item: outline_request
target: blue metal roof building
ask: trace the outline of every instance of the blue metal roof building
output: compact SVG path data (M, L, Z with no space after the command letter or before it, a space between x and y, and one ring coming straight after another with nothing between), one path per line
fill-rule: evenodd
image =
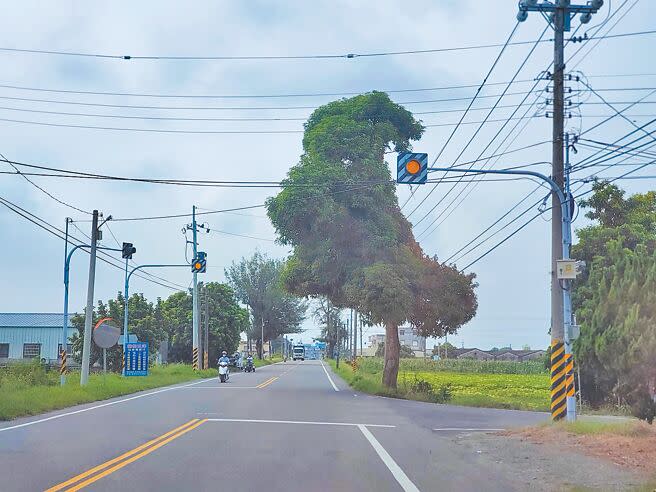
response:
M58 360L63 326L63 314L59 313L0 313L0 360L13 359L44 358L48 360ZM74 315L69 315L68 326L68 339L70 345L70 337L78 331L72 327L70 319ZM70 354L71 349L69 345L67 349Z

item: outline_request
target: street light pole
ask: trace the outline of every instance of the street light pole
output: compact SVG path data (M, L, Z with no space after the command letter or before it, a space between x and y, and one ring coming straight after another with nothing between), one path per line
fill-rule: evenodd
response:
M64 285L65 289L64 294L64 314L62 336L62 351L60 355L61 359L60 376L60 385L64 387L66 380L66 375L67 369L66 364L68 333L68 310L69 282L68 283L69 275L68 241L69 225L72 219L67 217L65 227L65 240L64 263Z
M125 258L125 263L124 293L124 310L123 343L122 375L125 376L126 374L127 347L128 339L128 318L129 306L128 308L129 300L129 277L128 270L129 266L128 264L129 258Z

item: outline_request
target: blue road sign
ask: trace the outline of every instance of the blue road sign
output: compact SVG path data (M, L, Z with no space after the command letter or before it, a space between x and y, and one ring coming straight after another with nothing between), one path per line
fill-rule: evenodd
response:
M136 343L128 343L126 349L126 367L125 376L148 376L148 342L138 342Z
M423 184L427 181L428 163L428 154L424 153L416 153L406 152L404 153L399 153L397 160L397 183L404 184Z

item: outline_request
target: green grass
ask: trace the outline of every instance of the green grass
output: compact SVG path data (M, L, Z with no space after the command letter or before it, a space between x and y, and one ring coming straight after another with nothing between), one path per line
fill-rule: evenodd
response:
M416 379L427 381L435 391L446 385L450 385L451 395L450 403L457 405L540 411L549 411L549 374L514 374L502 373L484 374L476 372L420 371L408 371L402 361L402 369L399 374L397 390L390 390L381 384L381 371L372 372L373 366L363 362L355 373L348 364L340 364L340 369L335 371L356 390L378 395L426 401L426 395L413 393L411 387ZM335 361L329 360L330 365L335 369Z
M402 358L400 362L400 371L419 372L447 372L493 374L544 374L548 373L543 361L514 362L510 361L482 361L471 359L445 359L437 361L419 358ZM359 359L359 366L363 371L371 373L382 372L383 366L383 357L367 357Z
M283 358L280 356L275 356L275 354L272 358L262 359L260 359L254 358L254 364L256 368L264 366L283 361Z
M645 426L647 425L640 422L631 420L627 421L612 422L588 419L580 419L574 422L560 422L556 424L551 424L561 428L568 432L579 435L601 435L606 434L619 435L629 437L638 437L645 434Z
M399 386L415 377L428 381L435 389L445 384L450 384L453 397L451 403L459 405L540 411L547 411L549 407L549 376L545 374L488 374L444 372L424 372L412 373L404 372L399 375Z
M67 378L67 383L64 387L59 386L59 374L55 371L46 372L37 365L22 365L0 369L0 420L9 420L17 417L36 414L84 403L107 399L140 391L175 384L199 378L216 376L216 370L194 372L191 366L180 364L151 367L149 376L124 378L117 374L109 373L105 376L101 374L94 374L90 376L88 385L81 387L79 383L79 373L70 373Z

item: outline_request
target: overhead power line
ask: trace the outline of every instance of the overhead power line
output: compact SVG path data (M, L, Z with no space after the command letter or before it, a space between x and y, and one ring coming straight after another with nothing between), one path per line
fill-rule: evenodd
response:
M242 129L236 130L202 130L126 127L91 125L59 123L4 118L0 118L0 122L5 122L31 125L52 127L125 132L148 133L201 135L231 134L244 135L256 134L261 135L286 134L301 134L305 131L301 129L296 130L286 129L279 130L275 129L253 130ZM538 119L545 118L545 115L536 114L528 116L500 118L496 119L485 119L481 121L471 121L455 123L447 123L425 124L424 127L429 128L449 127L467 125L483 125L487 123L506 123L513 120ZM587 118L607 118L607 115L588 115ZM651 115L639 114L632 117L650 117Z
M486 251L474 260L460 270L462 271L466 270L495 250L511 238L517 234L546 211L544 210L535 215L500 241ZM619 176L613 177L604 181L612 183L618 180L625 179L630 175L649 165L656 164L656 160L646 163L635 169L630 170ZM592 189L589 190L574 196L575 200L592 192Z
M481 130L503 98L510 87L509 83L498 99L474 133L465 144L453 162L456 164L478 135ZM416 226L428 217L446 198L457 186L456 182L437 202L437 203L414 224ZM511 79L511 81L516 79L534 52L539 44L535 43L525 57ZM492 143L500 134L507 125L509 121L506 117L504 124L495 134L482 151L477 158L479 159ZM432 193L436 189L433 187L419 205L425 201ZM543 38L549 26L546 26L542 32L539 39ZM424 231L428 230L437 219L437 217ZM520 104L525 102L528 97L528 93L524 98ZM535 89L539 83L537 79L533 88ZM514 115L519 109L519 105L513 114ZM457 196L450 202L453 203L457 198ZM443 177L446 177L447 173L444 173Z
M52 224L12 202L0 196L0 204L4 205L6 208L27 220L42 229L60 239L65 241L65 232ZM122 271L125 269L120 263L116 263L117 259L102 250L98 250L98 259L109 265ZM169 285L162 283L144 276L138 273L134 275L150 282L176 291L180 289L170 286L178 284L168 281ZM84 242L69 234L69 240L80 244L84 244ZM89 251L83 249L87 254Z
M316 54L288 55L137 55L94 52L36 49L9 47L0 47L0 51L12 53L62 56L120 60L183 61L215 61L296 60L316 60L349 59L441 53L496 48L504 45L499 43L488 43L483 44L453 47L389 51ZM607 39L654 34L655 30L624 33L603 37ZM508 44L513 47L535 43L536 41L517 41ZM553 40L545 39L537 42L548 42ZM599 39L593 36L586 39L588 40Z
M515 34L519 26L519 22L517 21L502 47L487 72L478 88L461 117L459 122L451 132L437 154L433 159L432 164L434 166L449 144L460 126L466 115L476 100L480 95L481 91L487 83L489 78L493 72L502 56ZM435 184L425 197L414 207L407 216L408 219L415 213L428 198L437 187ZM509 82L505 89L511 84L513 82ZM495 103L499 105L500 99ZM408 203L407 201L404 206Z
M135 97L173 99L267 99L309 97L334 97L360 94L376 90L372 89L357 92L322 93L270 94L176 94L138 93L110 91L91 91L68 89L58 89L0 84L0 88L25 91L100 96ZM451 86L416 89L388 90L382 90L379 92L394 93L423 92L445 90L473 88L470 84L469 85ZM453 98L410 101L400 101L399 104L413 104L452 101L467 100L471 98ZM165 108L150 106L119 106L149 109L201 109L199 108L177 108L173 107ZM315 109L317 106L293 106L285 109ZM275 107L260 107L254 109L282 109ZM488 85L507 85L507 82L499 82ZM213 109L249 109L247 108L209 108ZM517 81L514 83L531 82L531 80ZM524 91L510 95L524 95ZM486 95L486 97L495 97L498 95ZM626 90L640 90L631 88ZM44 100L45 103L52 100Z
M58 203L76 211L86 214L91 214L91 212L85 210L71 204L55 196L23 174L16 166L13 162L9 161L1 152L0 156L4 162L8 163L16 172L18 174L22 176L27 182L50 198Z

